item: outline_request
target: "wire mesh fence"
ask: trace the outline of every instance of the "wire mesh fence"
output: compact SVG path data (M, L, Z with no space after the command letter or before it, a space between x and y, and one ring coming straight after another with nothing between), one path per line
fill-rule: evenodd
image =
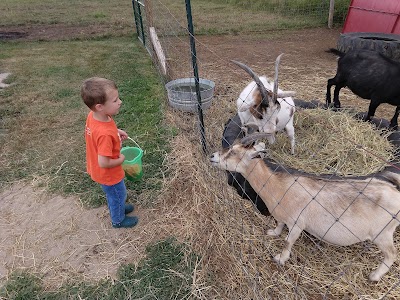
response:
M354 113L365 110L367 102L360 100L349 91L341 92L342 103L349 103L343 113L323 109L327 79L334 76L337 63L335 57L323 51L334 46L340 29L326 29L330 1L246 1L210 1L196 1L192 3L196 37L197 56L200 78L213 82L215 87L211 105L204 110L204 129L200 124L195 111L170 110L167 117L179 130L172 155L178 170L173 180L182 180L182 193L190 191L197 218L192 223L191 242L202 258L202 264L193 283L193 296L202 299L395 299L399 297L400 269L394 258L400 247L400 234L394 229L399 223L399 183L397 175L384 176L383 170L398 171L397 152L398 136L384 128L378 130L370 124L355 120ZM142 3L146 22L143 27L145 44L152 56L164 83L193 77L193 72L185 5L180 1L155 0ZM255 83L243 97L239 96L253 79L246 71L234 64L230 60L242 61L257 74L266 75L267 94L274 91L275 58L284 52L279 67L279 90L296 92L293 103L285 107L294 108L291 120L295 131L294 156L287 135L287 122L281 125L282 132L277 132L274 144L270 144L270 135L255 140L264 142L265 147L245 149L238 144L233 151L224 150L210 159L201 152L200 129L205 130L209 154L238 143L254 129L254 125L243 128L246 121L237 112L250 112L250 117L265 113L257 107L242 108L248 98L263 100ZM342 24L349 1L336 1L335 21ZM388 117L395 108L389 106L376 113ZM369 279L375 280L388 270L378 283L371 283ZM270 111L271 116L282 118L278 111ZM282 97L280 107L284 107L289 102ZM312 102L313 109L304 108ZM195 154L193 160L186 153ZM212 163L223 169L213 168ZM379 266L379 271L370 275Z

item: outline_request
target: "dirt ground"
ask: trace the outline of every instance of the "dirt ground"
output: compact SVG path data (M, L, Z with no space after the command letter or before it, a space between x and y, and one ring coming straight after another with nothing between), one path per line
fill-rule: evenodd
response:
M133 31L133 29L120 26L97 25L83 26L70 26L63 24L55 24L51 25L30 25L20 26L0 27L0 41L14 40L25 41L40 41L63 40L82 38L88 38L105 35L111 32L115 35L122 34Z
M49 285L56 285L62 280L74 276L81 276L88 280L110 277L114 278L118 267L122 263L137 263L144 255L144 247L149 241L173 233L177 224L166 225L161 233L151 230L168 219L167 214L160 206L150 210L137 207L134 214L139 216L140 224L132 229L113 229L110 223L107 208L84 209L77 198L49 195L32 185L16 184L0 194L0 280L6 278L11 271L25 268L44 274ZM326 79L335 75L336 61L334 56L323 51L336 45L339 29L309 29L292 32L278 32L268 39L264 39L263 34L218 36L202 36L198 38L197 43L200 62L200 72L216 82L216 101L234 101L240 86L250 80L245 73L230 64L229 59L236 59L246 63L261 75L268 61L269 66L268 75L272 75L274 58L284 51L281 66L281 84L288 90L295 90L298 94L298 98L309 100L314 99L322 100L325 94ZM57 25L49 27L0 28L0 40L54 40L105 34L110 28L91 28L65 27ZM348 102L366 111L368 102L354 98L347 92L352 102ZM223 121L210 121L217 108L211 108L205 119L218 127L220 132ZM382 116L390 115L395 110L390 107L382 107L376 112ZM234 113L232 109L226 111L222 120ZM176 68L175 73L183 72ZM190 67L185 72L190 73Z
M64 198L60 196L50 196L39 190L29 186L15 185L1 194L0 231L0 254L1 260L0 269L1 279L14 269L27 268L45 275L50 275L49 280L57 275L66 278L73 273L92 278L103 278L110 275L114 275L119 264L131 262L130 256L137 256L142 240L139 244L141 228L116 230L111 228L106 207L88 210L81 207L78 200L74 198ZM142 222L146 222L147 216L142 214L138 207L134 213L140 217Z

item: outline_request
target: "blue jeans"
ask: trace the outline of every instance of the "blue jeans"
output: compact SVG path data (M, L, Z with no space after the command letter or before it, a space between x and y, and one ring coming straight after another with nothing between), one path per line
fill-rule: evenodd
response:
M127 193L125 184L123 179L119 183L110 186L101 184L101 186L106 195L108 207L110 214L112 223L117 224L121 223L125 217L125 202L127 197Z

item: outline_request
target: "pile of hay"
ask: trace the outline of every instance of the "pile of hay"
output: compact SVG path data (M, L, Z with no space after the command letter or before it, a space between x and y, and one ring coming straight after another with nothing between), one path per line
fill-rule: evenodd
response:
M170 171L170 176L166 177L162 194L164 213L169 212L163 223L157 223L157 230L169 231L181 241L186 241L200 258L193 274L192 298L203 299L320 299L377 299L385 295L390 299L396 299L400 297L398 288L400 267L396 262L378 284L369 284L368 275L381 262L382 254L372 243L361 243L347 247L343 247L322 243L304 232L292 249L291 257L284 267L279 266L271 259L281 251L285 244L284 238L288 233L287 229L278 237L271 237L266 234L267 230L276 226L273 217L265 217L258 213L250 201L242 199L227 183L225 172L210 166L207 157L203 155L197 135L187 136L181 133L172 140L172 151L166 157ZM395 233L396 250L400 251L400 234Z
M276 162L285 166L316 175L325 174L335 174L343 176L360 176L372 174L381 171L394 157L393 145L387 139L390 132L376 129L372 124L355 119L350 112L335 112L331 110L317 109L305 109L296 111L295 118L295 132L296 142L295 155L290 155L290 144L286 134L277 134L276 143L267 147L271 150L270 155Z
M169 231L180 240L186 242L199 257L193 276L192 293L188 298L203 299L325 299L377 299L383 296L392 299L400 298L398 286L399 282L400 267L397 261L378 284L369 284L368 275L381 262L382 254L372 243L361 243L347 247L335 246L321 242L304 232L292 249L291 257L284 267L279 266L271 259L284 248L287 229L278 237L269 237L266 232L275 226L274 218L260 215L250 201L242 199L227 183L226 173L210 165L208 156L202 152L197 117L175 111L167 114L167 123L179 129L179 133L171 141L171 152L166 155L166 165L170 166L161 193L163 212L169 212L163 224L159 223L154 227L160 230ZM377 145L384 143L388 154L383 155L385 161L392 159L392 147L386 138L388 133L377 131L370 124L354 120L351 116L329 111L297 109L295 116L296 143L295 156L290 155L290 144L285 133L278 133L276 144L267 146L275 159L290 167L312 173L334 173L335 165L339 166L338 174L363 174L368 167L370 173L382 169L385 164L382 160L375 161L373 167L356 164L349 172L347 165L354 159L351 155L356 151L363 159L370 160L367 150L381 156L376 150ZM217 83L215 104L204 114L209 152L220 150L222 134L226 121L236 113L235 100L241 89L241 85L219 83L217 77L213 77L210 71L207 76ZM397 251L400 251L400 235L397 230L394 238ZM318 171L315 166L311 169L311 163L325 166ZM357 144L362 145L366 150L355 149ZM327 157L317 159L325 152ZM302 160L300 166L292 164ZM339 162L335 164L331 163L335 159ZM332 144L327 143L332 138Z
M242 199L233 188L228 185L225 171L210 166L208 155L203 154L199 136L197 118L187 114L175 111L167 114L168 125L178 127L180 131L171 141L171 152L166 155L166 164L169 168L160 196L162 200L160 214L167 214L163 223L153 224L156 229L165 232L169 232L180 240L190 245L190 249L200 256L194 272L191 298L204 299L320 299L377 299L383 296L392 299L400 298L398 286L399 282L400 266L397 261L378 284L369 284L368 274L381 262L382 254L373 243L361 243L347 247L335 246L321 242L304 232L292 249L291 257L284 267L279 266L271 259L283 250L287 229L278 237L267 236L267 230L275 226L275 218L260 215L250 201ZM277 134L277 145L268 145L278 154L287 156L284 160L286 166L289 159L298 160L303 152L302 148L317 149L322 153L321 139L306 137L307 131L312 129L305 127L313 125L322 132L336 138L336 126L348 128L347 137L353 142L341 144L345 141L335 140L337 151L340 144L345 149L352 147L350 152L354 150L355 139L352 135L359 135L360 127L367 126L367 130L375 137L364 136L365 141L358 140L359 145L373 147L365 142L386 143L386 132L381 136L370 124L356 121L348 115L325 111L311 110L303 111L298 108L295 117L295 124L297 143L296 154L292 157L288 137L283 133ZM209 151L213 152L221 149L221 139L225 122L237 112L232 100L234 92L220 86L218 93L220 105L212 106L205 114L206 131ZM397 230L394 237L397 251L400 251L400 235ZM338 156L331 146L327 153L334 157ZM221 94L230 100L223 102ZM379 162L378 167L384 166L384 162ZM392 147L387 143L389 154ZM334 123L327 128L329 121ZM330 114L329 118L320 116ZM356 125L342 126L347 123ZM345 164L347 157L342 157Z

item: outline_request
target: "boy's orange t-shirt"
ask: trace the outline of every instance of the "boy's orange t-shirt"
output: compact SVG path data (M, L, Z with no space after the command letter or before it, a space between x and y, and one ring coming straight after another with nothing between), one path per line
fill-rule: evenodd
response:
M85 134L86 148L87 171L93 180L98 183L106 185L113 185L119 183L125 176L122 165L111 168L101 168L98 163L98 155L109 157L113 159L119 158L121 146L121 141L116 124L110 116L110 122L104 122L94 119L92 110L88 115L86 122Z

